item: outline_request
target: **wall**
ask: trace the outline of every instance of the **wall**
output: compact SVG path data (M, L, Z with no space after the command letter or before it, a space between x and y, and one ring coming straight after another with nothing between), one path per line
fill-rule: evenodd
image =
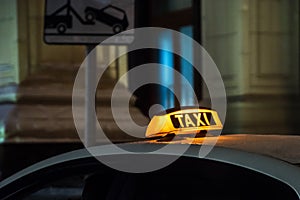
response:
M216 63L220 70L226 87L227 95L231 96L249 94L294 94L299 92L299 25L299 1L281 0L203 0L202 18L204 34L203 35L204 46Z
M43 29L44 7L44 1L38 0L1 0L0 15L0 65L11 66L10 73L1 71L0 78L0 85L4 85L8 82L14 82L19 83L31 74L39 70L45 65L50 63L53 64L76 65L80 64L83 61L85 53L85 46L47 45L43 42ZM7 78L7 74L9 74L9 79Z
M0 66L0 86L12 83L18 83L18 68L19 64L18 59L18 50L17 23L16 10L17 4L15 0L1 0L0 13Z
M250 52L250 64L251 68L249 82L249 91L259 93L268 93L275 94L294 93L298 91L299 66L297 64L298 56L295 55L295 48L299 48L298 44L293 39L299 19L298 20L294 18L295 12L296 1L282 0L256 0L252 1L249 1L249 20L250 24L249 31L249 40L250 44L249 48Z
M243 31L242 26L241 9L240 11L241 4L240 0L203 0L202 11L203 45L213 59L220 71L226 87L227 95L239 95L243 93L242 52L242 35Z

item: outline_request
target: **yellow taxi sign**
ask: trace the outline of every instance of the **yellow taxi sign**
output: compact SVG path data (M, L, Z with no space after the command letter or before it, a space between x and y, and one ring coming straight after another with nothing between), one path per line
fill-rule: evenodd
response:
M204 108L188 108L172 112L168 112L162 115L155 115L151 120L148 126L146 133L146 137L150 137L163 136L171 133L178 134L185 134L196 133L202 131L215 130L219 130L223 128L223 126L216 111Z

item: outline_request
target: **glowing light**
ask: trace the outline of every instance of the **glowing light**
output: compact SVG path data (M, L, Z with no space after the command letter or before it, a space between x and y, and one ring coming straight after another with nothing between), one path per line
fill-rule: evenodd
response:
M208 109L190 108L188 109L181 110L161 115L155 115L150 122L147 129L146 133L146 137L164 136L171 133L178 134L184 134L195 133L200 131L209 130L222 130L223 126L216 111Z
M173 48L172 36L171 33L167 32L163 34L162 34L160 38L160 46L161 48L170 50L170 52L168 51L160 50L159 53L159 63L173 68L174 66L174 61L173 55L171 52ZM171 91L166 88L161 88L160 91L160 100L161 104L165 109L174 107L175 102L174 97L174 96ZM169 88L172 88L174 84L174 79L173 74L168 74L164 67L159 73L160 80L165 84L163 85L169 85Z
M4 142L5 136L5 125L1 120L0 123L0 143L3 142Z

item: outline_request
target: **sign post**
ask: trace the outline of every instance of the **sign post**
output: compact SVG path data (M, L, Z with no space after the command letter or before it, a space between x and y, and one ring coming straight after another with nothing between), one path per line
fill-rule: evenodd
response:
M97 105L95 103L96 95L95 97L96 85L96 65L97 59L96 54L96 50L92 50L96 47L93 45L87 45L86 49L87 59L87 65L85 69L85 88L86 86L85 102L85 146L89 147L94 145L96 142L96 125L97 119L95 115L92 113L95 113L93 105Z
M108 45L124 45L132 43L134 38L134 30L126 31L134 28L134 0L46 0L45 7L44 30L44 42L48 44L60 44L64 45L68 44L77 45L86 45L87 63L85 74L85 85L86 89L85 100L85 140L86 146L93 146L96 142L96 125L97 119L94 113L95 98L96 84L97 57L96 52L92 50L100 43L111 36L118 34L115 41L110 41ZM121 33L125 30L126 34Z

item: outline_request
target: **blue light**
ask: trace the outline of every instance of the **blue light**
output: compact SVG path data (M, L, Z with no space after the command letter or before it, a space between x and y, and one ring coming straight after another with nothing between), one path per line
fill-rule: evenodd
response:
M191 85L193 87L194 80L193 71L193 65L192 65L187 61L184 58L191 60L193 60L193 45L191 40L185 40L181 37L180 45L181 49L181 53L183 57L180 62L181 68L181 73L188 81ZM193 100L193 91L187 90L188 87L184 86L184 84L182 80L181 87L181 106L193 106L195 102ZM193 30L192 26L185 26L180 28L180 32L185 34L191 37L193 36Z
M160 91L160 102L161 104L165 109L172 108L175 106L174 96L170 90L167 89L169 88L173 88L174 84L174 78L173 74L168 74L168 73L165 68L162 68L159 73L159 77L161 82L166 86L168 86L168 88L161 88ZM171 54L173 47L172 37L171 33L167 32L163 34L162 34L160 38L160 48L168 49L169 51L160 50L159 53L159 63L166 66L174 68L174 57L172 53Z
M4 122L0 121L0 143L4 142L5 136L5 126Z

